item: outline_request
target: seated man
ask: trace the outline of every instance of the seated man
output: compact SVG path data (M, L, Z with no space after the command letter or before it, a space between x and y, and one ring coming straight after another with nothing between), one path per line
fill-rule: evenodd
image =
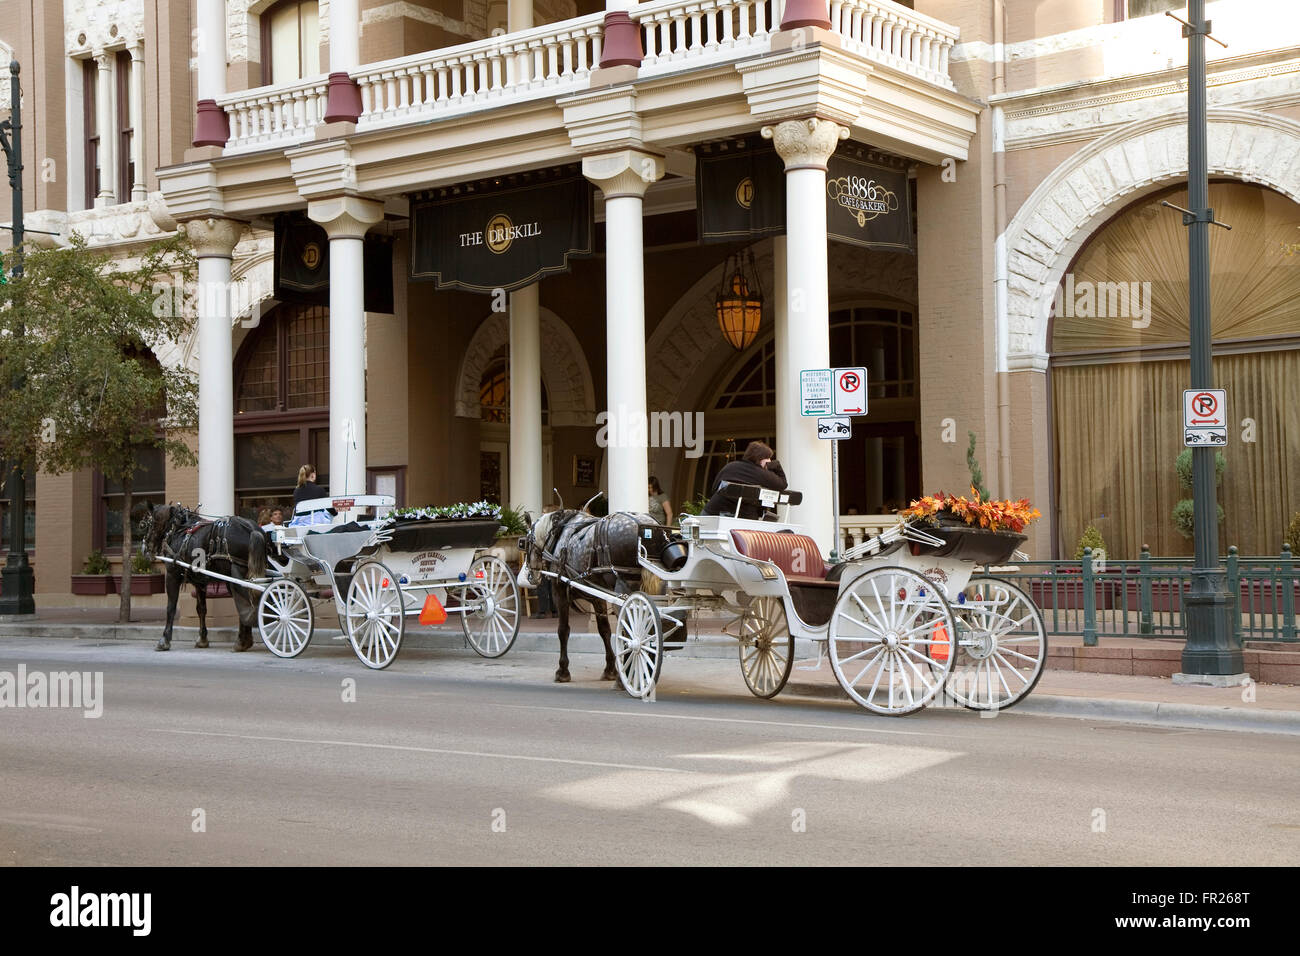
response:
M763 442L754 441L749 444L742 459L728 463L718 474L711 496L702 513L706 515L731 515L735 513L735 500L728 500L721 490L722 482L756 485L781 492L787 488L787 481L780 463L773 457L774 451ZM758 501L746 501L741 504L739 518L762 519L763 509Z

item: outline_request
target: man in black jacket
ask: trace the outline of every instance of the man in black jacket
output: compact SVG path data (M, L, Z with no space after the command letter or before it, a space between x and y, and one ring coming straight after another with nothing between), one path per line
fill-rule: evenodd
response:
M781 465L774 457L773 449L762 442L754 441L749 444L742 459L728 463L719 473L711 496L702 513L706 515L731 515L735 513L735 503L724 496L720 489L722 482L757 485L779 491L787 489L787 481ZM743 518L760 519L763 515L763 508L758 501L746 501L742 503L739 516Z

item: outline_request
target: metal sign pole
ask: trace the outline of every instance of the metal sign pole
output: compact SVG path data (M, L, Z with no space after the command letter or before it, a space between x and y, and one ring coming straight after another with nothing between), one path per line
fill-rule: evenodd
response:
M830 564L839 564L839 546L840 542L839 525L839 457L838 450L840 442L836 440L831 442L832 448L832 484L833 526L832 545L830 555Z

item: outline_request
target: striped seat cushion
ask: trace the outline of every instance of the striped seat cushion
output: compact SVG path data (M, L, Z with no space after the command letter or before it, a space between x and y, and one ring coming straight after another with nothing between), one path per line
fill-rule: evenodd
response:
M784 532L773 532L743 529L732 529L731 534L734 546L739 553L756 560L773 562L782 570L788 580L794 583L824 583L830 567L825 564L816 541L807 535Z

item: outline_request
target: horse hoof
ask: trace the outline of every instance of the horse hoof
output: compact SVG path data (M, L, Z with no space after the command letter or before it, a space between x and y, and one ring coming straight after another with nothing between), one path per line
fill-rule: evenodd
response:
M567 672L561 672L557 671L555 678L555 682L560 683L566 683L571 682L571 675Z
M602 674L601 681L613 681L617 679L617 675L615 671L611 669L608 669Z
M170 644L160 641L155 647L155 651L170 651Z
M196 641L194 646L199 649L208 648L209 644L206 638Z
M234 652L244 652L250 650L252 647L252 643L246 644L236 644L234 648Z

